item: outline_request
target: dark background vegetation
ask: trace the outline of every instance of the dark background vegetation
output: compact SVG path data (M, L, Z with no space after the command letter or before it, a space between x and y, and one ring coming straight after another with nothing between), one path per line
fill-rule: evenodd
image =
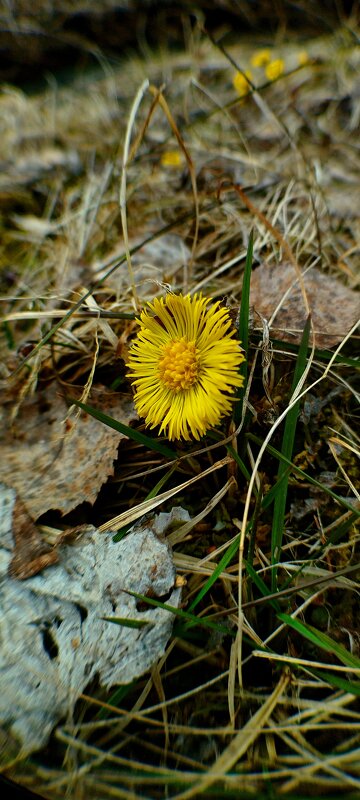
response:
M211 33L219 32L229 40L232 35L264 31L268 34L275 34L278 29L299 32L305 37L329 32L359 12L357 0L329 0L290 2L286 0L227 0L171 3L166 0L158 2L129 0L122 2L115 0L58 0L31 2L27 0L2 0L0 7L0 80L19 84L35 83L49 71L64 71L73 68L84 70L96 62L99 51L109 60L118 59L126 50L147 47L183 47L188 21L199 19Z

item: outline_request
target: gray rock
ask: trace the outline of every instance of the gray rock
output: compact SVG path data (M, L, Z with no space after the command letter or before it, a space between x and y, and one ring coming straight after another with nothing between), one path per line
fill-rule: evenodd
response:
M119 544L112 541L114 531L102 535L93 527L84 528L74 543L62 545L59 550L59 563L24 581L13 580L7 573L11 557L10 543L15 492L3 486L0 495L0 669L1 681L0 704L0 725L19 742L22 753L33 751L45 745L53 728L62 719L71 719L74 704L89 682L97 677L102 686L125 684L147 671L163 653L171 633L174 615L160 608L137 609L137 600L127 590L157 598L166 596L168 604L177 607L180 601L180 590L175 588L175 570L170 549L164 538L167 529L175 523L189 520L188 512L180 508L139 521ZM106 621L103 617L117 617L150 623L138 629Z

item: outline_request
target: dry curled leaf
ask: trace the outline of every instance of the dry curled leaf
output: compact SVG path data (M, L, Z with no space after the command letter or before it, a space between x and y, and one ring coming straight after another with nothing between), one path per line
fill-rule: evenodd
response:
M250 303L256 311L269 321L276 308L289 288L291 288L280 308L271 327L271 337L295 343L300 342L307 315L296 274L292 265L285 263L270 266L264 263L254 270L251 280ZM331 347L338 344L356 322L359 317L360 305L358 294L345 286L333 276L312 267L303 277L316 335L316 345L321 348Z
M14 488L29 514L34 520L52 508L67 513L83 502L94 503L100 488L113 471L119 443L124 436L86 414L74 415L67 420L68 407L57 386L54 382L49 387L24 401L11 428L8 427L8 417L5 408L0 431L0 443L2 455L0 466L0 480ZM126 425L137 416L131 399L109 391L104 386L96 397L95 392L89 402Z

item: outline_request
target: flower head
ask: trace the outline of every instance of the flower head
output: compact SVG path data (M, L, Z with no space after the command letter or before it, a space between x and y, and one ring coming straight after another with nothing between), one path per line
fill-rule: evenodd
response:
M298 63L300 66L304 66L308 64L310 60L308 52L304 50L299 52L297 57L298 59Z
M271 60L271 53L270 49L262 49L253 53L251 59L251 63L253 67L257 68L266 66Z
M163 153L161 157L161 165L165 167L175 167L177 168L182 166L182 162L181 155L179 150L168 150Z
M270 62L265 68L265 72L266 76L269 81L273 81L279 78L283 73L285 68L285 64L283 59L279 58Z
M169 439L199 439L211 427L217 425L222 417L230 413L235 388L243 385L243 378L239 373L239 366L244 360L239 341L235 337L228 311L217 302L209 306L210 300L199 294L182 296L169 293L165 298L155 298L141 314L139 333L130 348L127 365L130 369L129 376L135 388L134 403L139 414L151 428L160 425L160 432L166 432Z
M250 81L252 80L252 73L247 69L245 73L239 72L241 71L236 72L233 78L232 82L235 89L240 97L246 96L251 89L251 85Z

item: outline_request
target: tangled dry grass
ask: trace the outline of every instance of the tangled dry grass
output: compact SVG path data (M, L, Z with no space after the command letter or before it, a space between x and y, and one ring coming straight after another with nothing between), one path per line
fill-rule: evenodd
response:
M351 18L346 26L304 42L292 37L268 41L265 36L211 37L199 26L188 24L183 51L158 50L112 62L104 58L94 73L77 74L64 86L50 76L45 90L29 93L9 84L3 86L0 103L3 170L0 182L1 219L2 373L6 403L11 402L14 420L27 396L34 395L55 378L62 393L87 403L100 385L130 397L123 358L136 327L133 314L149 299L166 290L206 293L238 311L250 231L254 231L253 270L293 271L291 282L300 281L302 311L273 335L265 297L253 296L248 349L248 380L243 415L198 445L179 445L175 462L131 439L121 445L113 479L104 486L94 506L80 513L104 531L116 520L119 528L157 507L185 506L192 520L170 535L187 619L178 618L165 654L149 675L108 695L94 684L78 702L71 719L58 726L47 749L23 760L6 751L3 770L47 797L106 798L274 797L276 792L291 798L360 794L360 681L357 457L359 453L355 359L359 245L359 151L355 135L360 120L358 28ZM322 334L332 330L332 350L326 350L311 336L302 367L299 341L308 302ZM261 67L251 67L252 56L266 45L285 68L275 81L267 79ZM333 289L333 305L314 294L309 302L304 274L318 269ZM45 537L77 521L76 512L64 518L54 512L41 520ZM248 95L238 96L232 82L237 71L253 71ZM287 301L280 281L270 288L279 307Z

